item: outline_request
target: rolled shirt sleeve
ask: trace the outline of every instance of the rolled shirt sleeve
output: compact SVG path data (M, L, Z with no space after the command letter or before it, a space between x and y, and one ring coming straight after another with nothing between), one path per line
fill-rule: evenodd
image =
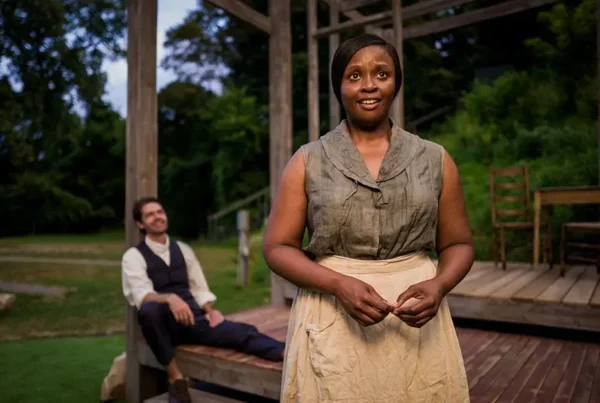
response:
M145 297L150 293L154 293L153 284L147 274L146 262L140 252L135 248L130 248L124 253L122 260L122 280L123 294L130 305L140 308Z
M177 241L186 262L190 291L200 307L209 302L215 302L217 298L210 290L201 266L193 250L187 244Z

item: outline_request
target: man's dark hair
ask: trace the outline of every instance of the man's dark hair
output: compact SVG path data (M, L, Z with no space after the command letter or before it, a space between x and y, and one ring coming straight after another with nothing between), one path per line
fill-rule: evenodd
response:
M134 221L142 223L142 209L146 204L154 202L160 204L162 207L162 203L157 197L151 196L146 196L148 197L143 197L137 200L134 204L132 210L132 214Z
M355 53L365 47L374 45L384 47L392 59L394 64L395 78L395 86L394 97L396 96L402 84L403 76L399 56L394 46L389 43L379 36L371 34L361 34L344 41L337 49L332 59L331 72L331 78L333 91L340 104L342 104L341 95L341 85L345 69Z

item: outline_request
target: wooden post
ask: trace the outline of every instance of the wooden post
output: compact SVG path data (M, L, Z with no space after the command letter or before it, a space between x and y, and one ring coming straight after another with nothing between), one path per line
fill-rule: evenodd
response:
M307 12L308 69L308 129L309 141L313 141L318 139L320 135L319 122L319 82L318 78L319 74L318 55L318 40L315 36L317 28L317 0L308 0Z
M333 87L329 84L329 127L331 131L339 124L341 119L340 106L336 97L333 91ZM329 66L330 84L331 82L331 65L334 54L340 43L340 33L335 33L329 36ZM339 0L331 0L329 7L329 23L331 26L339 24Z
M402 8L402 0L393 0L393 15L394 45L398 53L400 59L400 63L404 74L403 61L403 39ZM392 105L392 109L391 114L392 118L399 127L404 128L404 83L400 89Z
M276 193L283 170L291 157L292 149L292 98L291 33L291 0L269 0L269 17L271 21L271 34L269 40L269 101L270 115L269 119L270 127L270 182L271 200ZM271 278L271 303L281 305L285 304L284 292L281 278L272 273Z
M237 281L239 286L247 286L250 284L249 267L249 245L248 236L250 228L250 223L249 212L246 210L241 210L237 212L238 247L238 272Z
M157 36L157 0L128 0L128 87L126 143L126 190L125 213L126 247L132 247L140 241L140 233L132 218L131 211L134 201L142 196L157 196L157 98L156 94ZM127 360L126 383L126 395L128 401L137 403L158 393L159 383L151 370L139 365L137 344L141 336L137 320L137 310L126 305L126 348Z
M600 184L600 0L596 0L596 12L597 34L597 77L598 81L597 96L597 107L598 111L597 122L598 149L598 180Z

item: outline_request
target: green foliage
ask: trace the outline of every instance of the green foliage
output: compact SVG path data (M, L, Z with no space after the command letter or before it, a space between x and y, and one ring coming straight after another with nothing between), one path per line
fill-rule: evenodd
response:
M206 229L206 216L217 209L268 185L268 143L266 113L265 108L258 105L255 97L248 95L245 88L228 87L219 97L198 85L188 82L175 82L162 90L159 96L160 169L159 173L160 185L159 193L168 211L178 212L171 215L171 227L174 232L186 238L196 238Z
M211 128L212 133L218 133L216 154L213 161L213 172L215 195L215 200L218 205L223 206L248 195L268 185L269 151L267 111L265 106L258 105L256 98L248 95L246 88L227 88L211 107L209 111L213 117Z
M405 116L408 123L443 106L454 106L462 96L454 117L434 127L420 126L418 132L445 145L459 165L472 221L478 234L489 233L489 195L487 187L487 168L525 162L530 166L532 187L538 186L597 183L595 130L597 85L595 57L595 1L581 0L574 5L564 3L454 30L404 42L404 70ZM125 0L69 0L27 1L7 0L0 2L0 53L4 67L0 72L0 163L0 213L4 218L0 236L31 233L94 231L102 227L122 227L124 213L125 121L103 100L105 81L101 62L122 56L126 23ZM161 90L158 101L159 155L159 194L171 216L171 232L183 238L198 238L205 231L207 215L269 184L268 97L268 39L265 34L204 1L181 22L168 31L163 66L177 73L177 80ZM307 104L306 3L302 0L292 0L293 150L307 142ZM325 40L319 45L320 132L328 131L329 55ZM479 68L507 66L509 71L493 83L476 81ZM481 6L469 3L440 12L449 17ZM391 8L391 0L363 7L361 12L374 13ZM328 7L322 1L318 7L318 26L328 26ZM564 208L555 213L581 217L590 212L584 208ZM267 2L254 0L245 3L268 15ZM206 89L217 78L224 87L219 95ZM361 30L342 33L343 40ZM416 19L414 23L431 21L429 16Z
M585 0L579 7L571 10L559 4L548 12L540 13L540 19L549 25L553 38L545 40L535 38L526 42L540 58L539 67L525 71L505 73L492 84L476 83L471 91L465 94L456 115L430 132L428 137L444 146L452 156L460 170L470 221L479 241L478 248L479 258L489 258L491 219L488 170L493 167L503 167L526 164L530 171L530 186L532 190L539 187L593 185L598 183L598 148L594 108L596 101L593 59L588 57L587 63L571 68L565 58L589 40L595 20L586 16L592 10L593 1ZM597 208L586 206L561 206L552 208L551 219L556 247L558 242L560 223L570 220L590 220L597 216ZM564 69L577 69L581 75L575 77L567 74Z
M122 38L126 27L125 0L104 0L91 2L79 0L17 1L8 0L0 2L0 56L4 65L0 73L0 97L4 100L0 115L0 213L6 218L5 225L0 226L0 235L52 230L57 231L81 229L80 224L86 222L86 230L93 230L121 214L123 189L122 174L122 151L119 158L111 149L122 137L124 127L119 116L100 100L104 93L105 77L101 69L104 59L123 55ZM87 118L82 122L76 108L84 112Z

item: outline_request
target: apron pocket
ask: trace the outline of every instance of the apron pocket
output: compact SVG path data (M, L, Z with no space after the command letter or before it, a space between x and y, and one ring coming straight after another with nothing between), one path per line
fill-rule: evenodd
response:
M308 333L308 347L310 360L313 371L318 376L323 378L331 376L344 374L352 371L357 361L357 354L352 341L344 311L339 311L333 317L332 321L323 326L315 324L306 324L306 329Z

